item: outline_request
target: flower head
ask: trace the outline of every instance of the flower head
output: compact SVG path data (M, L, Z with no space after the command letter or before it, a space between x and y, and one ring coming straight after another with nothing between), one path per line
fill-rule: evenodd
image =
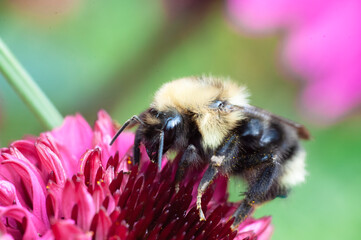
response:
M274 1L264 0L228 0L228 10L232 19L237 23L246 28L258 32L268 32L277 28L282 28L287 30L284 46L284 60L291 69L303 77L307 83L303 92L302 101L313 118L317 118L328 122L333 121L349 112L361 103L361 70L359 66L361 59L361 26L361 2L357 0L332 1L320 0L316 1L306 0L295 1L279 0Z
M142 156L140 167L132 165L132 148L134 137L133 133L123 133L112 147L108 145L115 132L111 119L104 111L100 111L93 130L81 116L67 117L61 127L50 132L42 133L38 138L30 137L14 142L7 148L1 149L0 163L0 236L5 239L157 239L268 239L272 231L269 217L258 220L249 219L240 225L237 231L232 231L230 217L236 206L227 202L227 178L221 177L215 182L216 188L210 188L203 197L203 208L207 216L207 221L200 221L195 205L196 188L202 176L196 171L190 171L180 184L179 192L175 190L175 174L178 158L171 162L164 159L165 164L159 173L156 164L150 162L144 148L141 149Z

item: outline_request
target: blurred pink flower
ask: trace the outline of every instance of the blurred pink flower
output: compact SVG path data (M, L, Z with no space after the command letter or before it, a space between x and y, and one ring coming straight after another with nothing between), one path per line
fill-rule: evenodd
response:
M61 127L50 132L43 133L38 137L31 137L14 142L7 148L1 149L0 164L0 239L206 239L269 239L272 233L271 218L267 217L257 220L249 218L239 226L238 231L231 232L232 220L228 220L237 205L227 202L227 178L221 177L215 181L216 188L210 188L203 197L202 204L207 217L207 221L199 221L198 213L195 204L198 183L201 175L196 172L189 172L180 184L180 189L176 193L174 180L178 157L172 162L163 159L165 163L160 173L155 164L150 162L143 146L141 150L142 156L140 167L132 165L132 149L134 138L133 133L123 133L112 147L108 145L116 130L111 119L104 111L100 111L93 130L81 116L67 117Z
M279 0L228 0L227 7L232 20L245 29L263 33L279 28L286 29L287 33L283 48L283 59L286 64L306 81L306 86L302 95L302 101L311 117L320 120L331 122L348 113L361 103L361 70L360 66L361 58L361 0L346 0L342 1L330 0L301 0L297 1Z

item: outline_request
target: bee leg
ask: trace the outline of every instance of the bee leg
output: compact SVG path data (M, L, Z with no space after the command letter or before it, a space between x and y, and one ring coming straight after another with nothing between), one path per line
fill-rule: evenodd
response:
M205 220L205 216L202 210L202 204L201 206L202 197L205 192L209 186L213 181L218 174L218 170L216 167L211 164L210 164L208 168L204 174L202 178L198 187L197 201L196 202L197 208L199 212L199 216L201 221L203 221Z
M209 186L213 181L220 171L224 174L227 174L227 171L224 171L224 168L230 164L229 162L233 160L235 155L236 157L238 153L238 138L236 134L234 134L227 139L219 148L216 153L216 154L211 157L209 166L204 174L198 187L197 204L197 208L199 211L200 220L205 220L205 217L201 207L201 200L202 196Z
M193 144L190 144L186 149L183 154L180 161L177 169L175 179L176 185L176 189L177 193L179 189L179 184L183 177L185 172L188 167L190 163L194 163L198 161L199 161L200 157L197 149Z
M255 175L253 175L252 179L249 179L250 185L247 192L245 193L246 197L243 200L233 215L235 220L232 226L233 229L236 229L239 224L244 221L253 210L255 205L263 204L266 201L270 200L270 192L271 188L274 184L278 184L274 180L278 177L279 173L279 163L271 163L267 163L262 166L259 166L257 171Z
M140 148L139 148L141 141L141 135L139 131L136 131L134 142L133 150L133 154L134 164L139 164L140 160Z

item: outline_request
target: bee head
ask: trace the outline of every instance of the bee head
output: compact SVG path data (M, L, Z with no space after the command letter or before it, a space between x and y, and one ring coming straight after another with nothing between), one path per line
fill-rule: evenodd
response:
M181 115L176 111L172 111L162 112L158 111L153 108L151 108L144 112L141 116L142 121L143 120L145 124L139 127L137 131L142 135L142 142L146 149L147 153L149 157L152 161L157 161L160 165L159 161L161 161L162 155L166 152L173 146L180 131L183 125L183 119Z

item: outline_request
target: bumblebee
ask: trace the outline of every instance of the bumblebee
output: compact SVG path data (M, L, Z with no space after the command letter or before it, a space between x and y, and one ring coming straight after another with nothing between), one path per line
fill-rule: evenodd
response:
M220 174L230 176L240 176L246 181L248 188L241 203L233 215L235 219L233 223L234 228L244 221L256 206L280 196L285 197L292 186L304 181L306 173L305 166L305 152L300 143L301 139L308 140L311 136L304 126L248 104L248 90L230 81L212 77L189 77L172 81L163 85L156 93L153 101L149 108L138 116L134 116L127 121L113 138L111 145L124 129L138 124L134 142L134 162L139 163L140 154L139 145L143 143L150 159L158 163L160 169L163 154L170 150L174 150L182 154L176 174L176 181L180 181L188 168L196 166L208 166L198 187L197 206L201 220L206 220L200 204L202 196L213 181Z

